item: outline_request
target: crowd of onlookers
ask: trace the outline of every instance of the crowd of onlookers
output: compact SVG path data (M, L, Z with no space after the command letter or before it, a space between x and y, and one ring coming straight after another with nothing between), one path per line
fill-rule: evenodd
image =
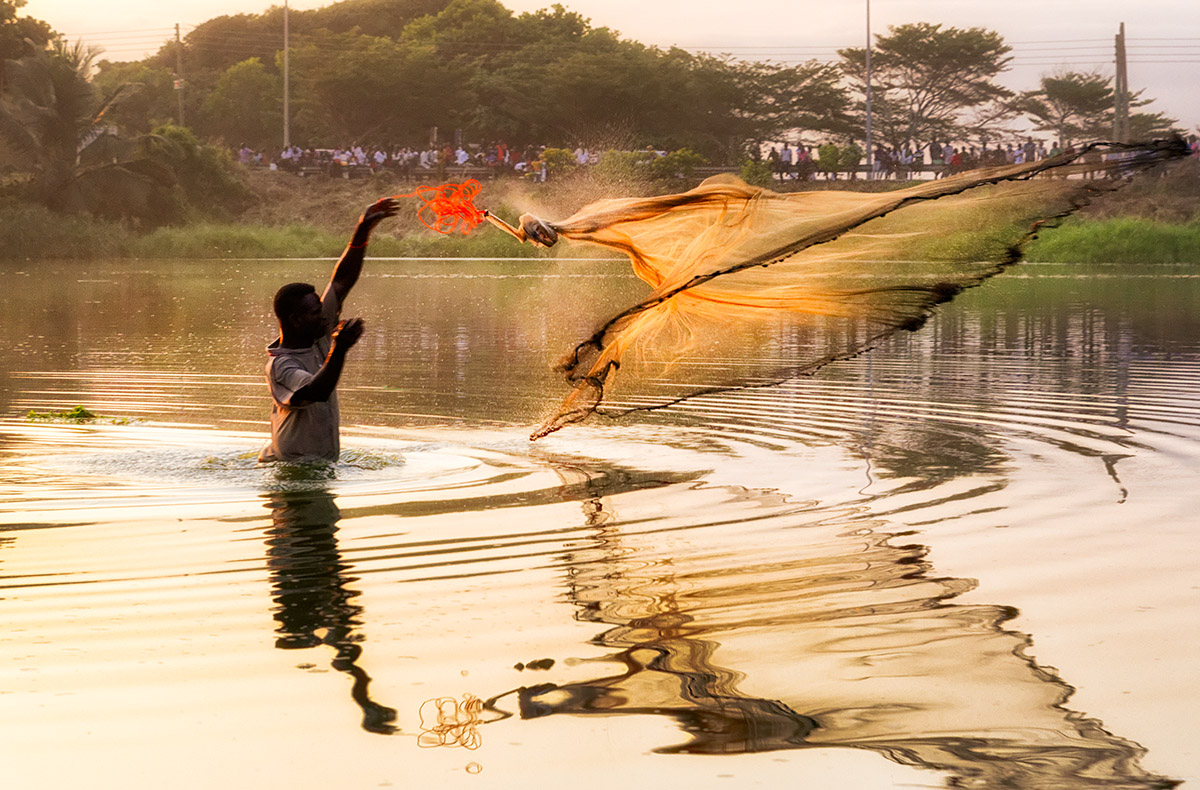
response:
M840 147L830 142L818 146L796 145L793 149L786 141L782 147L772 146L766 158L767 164L777 178L805 180L820 177L836 179L840 173L854 178L861 172L867 179L909 179L916 173L926 173L938 178L981 167L1033 162L1076 151L1073 145L1062 146L1058 141L1048 143L1028 137L1023 143L971 146L937 141L922 147L905 146L898 148L876 145L867 168L864 151L855 143ZM1194 156L1200 156L1200 141L1193 135L1187 139Z
M399 147L365 147L357 144L343 148L314 148L291 145L272 157L243 145L237 152L237 160L246 165L262 165L291 173L336 175L369 174L388 170L408 179L427 174L443 175L452 168L490 168L509 171L534 180L545 181L547 173L547 164L543 155L548 147L531 145L521 149L512 147L501 141L482 146L457 144L431 145L425 148ZM578 165L596 164L599 154L579 145L572 154Z
M840 172L854 176L861 172L868 179L909 179L916 171L930 173L935 179L978 167L1039 161L1075 149L1028 138L1024 143L990 146L985 143L980 146L953 145L949 142L934 142L922 147L905 146L897 148L880 145L875 146L869 168L865 168L865 152L856 144L843 146L827 143L817 146L797 145L794 149L786 143L780 148L772 147L767 156L767 164L780 180L791 178L805 180L816 177L837 178Z
M423 148L363 146L357 144L343 148L316 148L292 145L272 156L243 146L235 153L239 162L302 175L324 174L334 176L368 175L388 170L409 181L433 174L442 178L450 169L482 168L511 173L536 181L545 181L551 167L565 163L582 166L597 164L602 155L581 145L573 149L556 149L555 163L547 163L547 146L511 147L502 141L484 145L432 144ZM939 178L980 167L1037 161L1077 150L1072 146L1026 138L1024 142L976 146L937 141L922 147L876 145L869 161L859 144L771 145L762 160L776 179L787 180L836 179L840 177L878 179ZM1195 155L1200 156L1200 143L1194 135L1187 139ZM661 157L665 151L653 151Z

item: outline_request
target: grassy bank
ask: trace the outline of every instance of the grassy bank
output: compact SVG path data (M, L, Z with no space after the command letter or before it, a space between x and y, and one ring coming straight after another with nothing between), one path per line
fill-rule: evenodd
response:
M36 206L0 206L0 258L14 260L66 258L83 259L114 258L149 259L281 258L336 257L344 249L354 224L352 218L341 231L300 224L266 225L203 222L158 228L143 234L117 223L58 215ZM381 230L372 237L371 255L385 257L536 257L540 252L531 246L519 244L503 233L489 228L479 230L470 236L442 236L419 226L392 232Z
M93 258L185 259L334 257L340 253L361 210L380 196L410 192L414 187L386 174L367 179L302 178L275 172L246 170L240 174L254 198L249 208L235 222L194 221L188 224L140 231L115 222L54 214L41 207L13 201L0 202L0 259ZM1159 177L1140 179L1118 192L1100 197L1061 227L1045 231L1027 249L1028 260L1054 262L1200 263L1200 161L1189 160L1163 172ZM469 235L442 236L422 226L416 219L417 200L406 197L400 214L380 228L372 241L371 254L383 257L534 257L547 254L486 226ZM487 182L478 203L513 221L526 209L547 217L561 217L598 198L663 192L664 186L570 178L537 186L514 180ZM847 181L827 185L841 190L897 186L896 182ZM588 250L559 246L557 254L592 254ZM992 223L984 217L979 227L982 232Z
M205 223L159 228L142 235L116 223L55 215L41 208L27 207L0 207L0 256L15 260L58 258L94 259L101 258L170 259L337 257L346 244L349 230L340 232L299 224L274 226ZM1026 260L1042 262L1123 263L1200 263L1200 221L1173 223L1134 218L1091 219L1078 217L1057 228L1046 230L1026 249ZM492 228L482 228L470 236L443 236L420 227L375 234L370 254L381 257L533 257L543 254L531 246L519 244Z
M1177 224L1145 219L1124 217L1107 219L1079 219L1070 221L1058 228L1043 231L1027 249L1025 259L1036 262L1119 263L1149 264L1154 263L1200 263L1200 220Z

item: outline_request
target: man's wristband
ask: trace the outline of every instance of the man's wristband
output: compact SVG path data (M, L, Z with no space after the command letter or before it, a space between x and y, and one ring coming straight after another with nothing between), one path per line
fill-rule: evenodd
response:
M355 244L352 240L348 245L349 248L354 249L365 249L369 242L369 239L365 240L359 244Z

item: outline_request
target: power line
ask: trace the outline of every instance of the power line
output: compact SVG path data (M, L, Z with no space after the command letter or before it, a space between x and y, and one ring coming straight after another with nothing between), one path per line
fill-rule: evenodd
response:
M90 31L83 33L59 33L64 37L76 37L105 35L113 35L131 33L158 32L165 32L168 34L173 33L174 27L165 27L163 28L148 28L132 29L113 31Z
M1010 65L1023 67L1054 66L1093 67L1111 65L1113 58L1110 39L1077 38L1034 40L1008 43L1014 50L1007 57ZM835 63L840 60L834 54L845 48L831 45L788 45L713 44L700 46L675 46L669 47L694 54L725 55L735 59L757 59L784 65L795 65L813 61ZM1200 48L1191 43L1159 43L1164 42L1200 42L1200 37L1146 37L1128 39L1129 62L1141 65L1184 65L1198 62ZM282 43L282 34L216 33L185 42L185 50L249 56L277 50ZM63 35L68 38L116 37L100 44L106 54L132 54L152 49L154 54L170 44L173 28L140 28ZM545 47L538 43L442 39L445 44L467 46L497 54ZM293 34L293 47L324 52L341 52L347 50L345 44L328 38L339 34ZM197 25L183 25L194 31ZM614 58L622 53L612 52Z

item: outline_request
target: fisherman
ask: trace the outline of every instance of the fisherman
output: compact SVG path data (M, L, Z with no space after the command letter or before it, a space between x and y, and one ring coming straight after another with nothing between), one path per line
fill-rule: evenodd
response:
M369 206L359 220L350 242L335 266L330 282L319 298L313 285L306 283L290 283L280 288L274 296L273 307L280 326L280 337L268 346L266 374L273 402L271 418L271 440L259 455L259 462L274 461L301 462L318 460L335 461L340 453L338 409L336 391L347 353L363 334L363 324L360 317L338 322L342 304L359 277L371 231L379 221L396 213L397 205L392 198L384 198Z

